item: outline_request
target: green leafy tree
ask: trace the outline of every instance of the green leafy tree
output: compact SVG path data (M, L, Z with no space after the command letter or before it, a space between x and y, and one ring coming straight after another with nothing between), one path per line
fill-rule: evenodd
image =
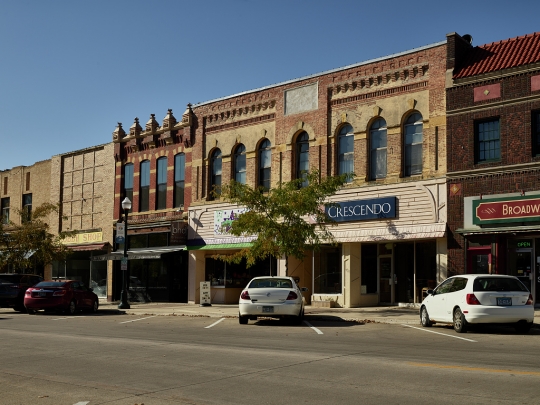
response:
M248 268L258 260L262 260L270 256L277 257L285 256L287 266L289 255L302 260L306 248L318 250L322 244L336 242L328 227L336 223L325 214L324 206L333 205L326 201L328 197L335 194L354 175L346 174L334 177L321 177L317 170L305 174L304 178L282 183L266 192L260 188L254 189L247 185L233 181L221 187L219 195L221 199L247 209L227 225L229 233L236 236L255 236L252 246L241 250L232 255L215 255L221 260L238 263L245 258Z
M60 241L65 237L75 234L72 232L61 232L57 235L53 235L50 231L48 223L49 216L54 213L58 214L59 210L58 205L48 203L44 203L36 208L31 213L24 210L17 210L16 213L20 221L16 222L10 221L5 225L3 219L0 223L0 269L8 266L18 271L38 265L46 265L51 263L56 260L64 260L71 251Z

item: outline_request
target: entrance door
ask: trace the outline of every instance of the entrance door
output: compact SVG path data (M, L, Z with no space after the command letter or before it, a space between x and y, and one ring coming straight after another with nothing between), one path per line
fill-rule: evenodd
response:
M392 270L392 257L385 257L379 256L379 278L380 292L379 301L382 303L393 303L392 294L393 277Z
M531 278L533 266L533 260L532 249L516 249L516 275L529 290L532 291Z

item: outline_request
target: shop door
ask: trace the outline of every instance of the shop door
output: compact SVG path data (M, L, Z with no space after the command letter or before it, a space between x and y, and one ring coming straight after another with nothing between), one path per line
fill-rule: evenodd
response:
M533 266L533 260L532 249L516 249L516 275L529 290L532 291L531 279Z
M379 282L380 290L379 301L382 303L393 303L393 299L392 295L393 287L392 256L388 257L379 257Z

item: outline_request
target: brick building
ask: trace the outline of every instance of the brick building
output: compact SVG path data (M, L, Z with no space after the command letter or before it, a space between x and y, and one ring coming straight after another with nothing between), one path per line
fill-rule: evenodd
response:
M448 45L447 116L448 180L448 274L478 273L509 274L517 276L532 289L534 296L540 289L540 222L539 218L540 194L540 34L536 33L480 46L473 46L471 36L452 33L447 36Z
M193 117L190 177L192 202L189 206L189 302L199 302L199 286L202 281L211 282L213 303L236 303L240 291L253 275L285 274L284 259L270 260L247 269L244 265L229 265L214 258L216 253L225 254L249 245L250 238L237 238L221 233L220 225L242 209L213 198L211 190L232 179L254 186L272 187L300 176L303 170L317 169L325 176L354 171L356 178L331 199L359 213L353 217L339 219L339 225L331 229L339 246L327 246L319 253L307 252L303 260L289 258L288 273L310 290L305 297L308 302L328 302L345 307L377 305L381 303L420 302L422 290L446 278L446 115L445 98L446 45L445 41L439 43L263 88L233 95L193 106ZM386 214L373 217L362 213L378 207Z

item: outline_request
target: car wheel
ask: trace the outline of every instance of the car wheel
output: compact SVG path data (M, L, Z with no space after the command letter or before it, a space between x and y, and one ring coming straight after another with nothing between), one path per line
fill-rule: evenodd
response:
M523 321L521 321L517 323L515 327L517 333L524 334L530 333L529 332L531 328L532 324L533 323L530 323Z
M95 300L92 306L92 310L91 308L92 313L97 313L99 305L98 300Z
M454 330L459 333L464 333L467 331L468 325L464 315L463 314L460 308L459 307L454 310L453 322Z
M432 323L429 317L427 310L425 306L424 305L421 309L420 315L421 325L424 327L431 327L432 325Z
M18 312L26 312L26 308L23 306L15 306L13 309Z
M304 310L302 307L300 314L296 317L295 322L296 325L301 325L303 321L304 315Z
M35 315L37 311L32 309L27 309L27 313L30 315Z
M76 306L75 301L71 301L68 307L67 311L70 315L74 315L75 314L77 309Z
M241 316L239 313L239 324L244 324L242 325L248 324L249 317L245 316Z

